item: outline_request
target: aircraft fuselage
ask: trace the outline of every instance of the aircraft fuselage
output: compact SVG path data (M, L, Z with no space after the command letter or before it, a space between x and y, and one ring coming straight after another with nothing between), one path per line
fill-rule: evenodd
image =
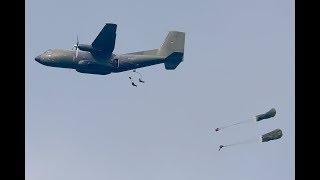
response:
M67 68L74 69L79 72L83 73L96 74L106 75L107 74L126 71L152 65L164 63L165 62L165 58L159 55L122 54L122 55L111 54L107 57L96 55L95 57L92 53L85 51L81 51L80 50L76 58L76 50L52 49L53 50L48 50L43 53L35 58L36 61L44 65L54 67Z

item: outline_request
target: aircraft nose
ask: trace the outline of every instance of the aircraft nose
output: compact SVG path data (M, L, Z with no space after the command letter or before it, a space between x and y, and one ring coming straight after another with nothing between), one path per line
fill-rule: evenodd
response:
M41 58L40 55L36 57L35 56L35 61L39 62L40 63L41 62Z

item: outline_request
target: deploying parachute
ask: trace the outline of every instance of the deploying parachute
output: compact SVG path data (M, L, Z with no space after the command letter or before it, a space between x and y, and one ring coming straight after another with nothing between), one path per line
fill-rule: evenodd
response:
M275 108L272 108L272 109L265 113L261 114L258 115L252 118L242 121L238 122L228 125L220 127L215 129L216 132L221 130L227 128L237 125L245 123L252 122L252 121L256 122L266 119L268 119L275 116L276 115L276 111Z
M283 134L282 133L281 129L276 129L272 131L263 135L262 136L262 142L267 142L271 140L275 140L281 138Z
M267 142L269 141L278 139L282 137L283 135L281 129L276 129L272 131L255 138L249 139L244 141L238 142L232 144L224 145L220 145L219 148L219 152L222 148L243 144L245 144L257 142ZM246 123L251 121L256 122L262 121L262 120L271 118L275 116L276 115L276 111L275 108L273 108L271 109L265 113L257 115L250 119L238 122L225 126L220 127L215 129L216 132L226 128L241 124Z
M225 145L220 145L219 148L219 152L223 147L227 147L243 144L245 144L257 142L267 142L271 140L275 140L281 138L283 136L282 131L281 129L276 129L272 131L262 135L262 136L258 138L260 139L255 138L244 141L239 142L231 144Z
M256 121L260 121L264 119L268 119L275 116L276 115L276 111L275 108L273 108L267 112L256 116Z

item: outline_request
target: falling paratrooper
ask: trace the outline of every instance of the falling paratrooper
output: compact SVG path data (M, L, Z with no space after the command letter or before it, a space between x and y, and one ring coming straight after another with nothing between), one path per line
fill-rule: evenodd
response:
M146 83L144 82L146 81L142 80L142 76L141 73L137 72L135 68L132 72L139 75L139 79L138 79L140 83ZM137 87L137 85L133 80L134 75L132 73L132 76L129 76L129 78L131 81L132 86Z

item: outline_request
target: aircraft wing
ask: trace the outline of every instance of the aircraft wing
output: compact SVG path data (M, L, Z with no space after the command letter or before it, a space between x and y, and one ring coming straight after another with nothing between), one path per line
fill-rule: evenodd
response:
M101 51L104 53L112 53L114 49L115 45L117 24L113 24L107 23L93 42L92 44L91 44L93 48Z

